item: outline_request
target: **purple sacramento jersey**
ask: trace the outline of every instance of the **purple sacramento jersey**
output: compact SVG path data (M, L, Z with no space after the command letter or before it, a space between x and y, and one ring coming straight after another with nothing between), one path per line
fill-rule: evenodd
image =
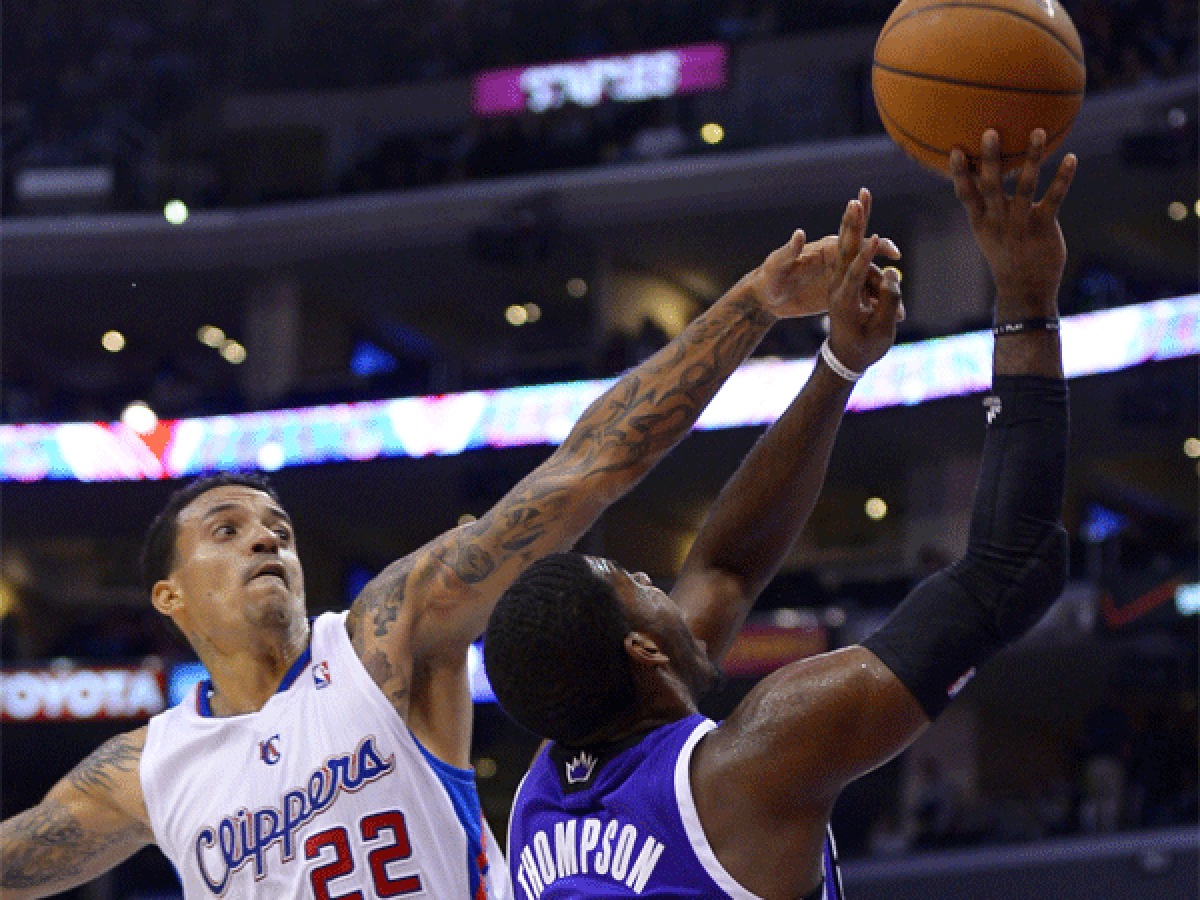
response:
M717 725L700 715L694 715L600 750L569 750L554 743L539 753L518 789L511 814L507 853L517 900L564 900L568 898L689 898L759 900L755 895L737 883L718 861L699 823L690 785L689 762L696 743ZM826 843L823 884L804 900L841 900L842 895L831 838Z

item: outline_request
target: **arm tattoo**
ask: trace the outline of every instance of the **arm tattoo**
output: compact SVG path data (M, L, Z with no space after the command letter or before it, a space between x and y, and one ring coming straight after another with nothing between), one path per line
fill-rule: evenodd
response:
M67 776L70 784L82 792L93 796L111 792L115 786L114 775L136 772L144 744L128 734L120 734L105 742L73 769Z
M368 638L388 638L392 624L399 620L400 607L404 600L408 576L407 561L403 560L394 564L359 594L353 604L347 619L347 629L351 636L351 641L367 672L392 703L397 706L407 698L410 682L397 669L389 655L377 646L371 650ZM371 635L366 634L368 623L371 627Z
M408 686L406 682L397 678L395 669L386 653L381 650L374 650L363 661L363 666L371 677L384 693L393 705L398 705L408 697Z
M482 524L441 548L439 558L463 583L478 584L490 577L501 564L515 556L531 563L537 543L550 533L565 511L572 495L572 483L617 474L616 482L631 485L684 435L733 369L749 355L773 320L753 299L739 295L735 302L716 307L694 321L666 351L625 375L588 409L572 429L559 452L513 489L498 509L493 525Z
M408 577L409 560L401 560L393 564L357 596L347 618L346 626L353 646L368 674L397 710L407 700L410 684L405 672L374 639L388 639L394 623L398 621Z
M532 546L548 532L570 493L563 485L552 482L566 470L561 466L548 468L544 465L514 488L497 509L494 524L485 520L472 531L463 533L437 550L437 558L465 584L473 585L485 582L504 561L519 555L527 562L532 561ZM489 536L495 536L499 541L488 541ZM491 546L495 555L487 549Z
M153 839L143 824L134 820L123 826L106 830L89 829L62 803L51 799L5 822L0 841L0 887L16 889L52 885L68 886L86 875L93 859L115 848L137 841L139 846ZM107 793L114 787L116 773L135 771L142 746L135 736L119 735L104 744L77 766L68 776L70 785L92 796Z
M365 648L363 628L369 621L374 637L387 637L392 624L398 620L400 606L403 602L408 574L408 564L406 559L392 564L375 580L370 583L355 599L347 618L346 626L354 644L360 652Z
M773 319L749 298L739 297L736 302L719 310L715 308L692 323L661 359L652 358L648 367L631 372L589 410L569 436L564 446L583 454L585 464L598 458L610 460L599 471L609 472L633 469L667 451L683 436L731 372L749 355Z
M83 873L86 862L114 842L112 837L87 833L78 820L59 804L34 808L14 818L5 828L0 886L7 888L29 888L75 878Z
M373 591L369 597L365 597L364 614L370 612L375 637L384 637L388 634L391 624L398 620L399 607L403 600L408 573L404 572L395 578L389 579L382 590Z

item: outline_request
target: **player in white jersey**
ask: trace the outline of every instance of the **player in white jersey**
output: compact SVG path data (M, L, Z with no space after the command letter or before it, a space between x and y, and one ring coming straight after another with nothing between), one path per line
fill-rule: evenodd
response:
M624 375L588 408L557 450L477 521L452 530L389 566L365 587L345 615L325 614L310 625L292 523L267 482L250 476L216 476L193 483L173 496L148 533L143 565L153 605L181 630L212 678L181 706L105 743L54 786L40 804L0 824L0 885L6 898L44 897L94 878L153 842L174 862L189 900L216 897L310 898L423 896L464 900L507 895L505 867L481 818L469 764L473 710L467 675L468 647L482 632L496 599L531 561L571 546L609 505L632 487L685 434L712 396L778 318L823 312L837 273L834 236L807 245L799 231L659 352ZM879 252L895 257L899 252L886 241Z

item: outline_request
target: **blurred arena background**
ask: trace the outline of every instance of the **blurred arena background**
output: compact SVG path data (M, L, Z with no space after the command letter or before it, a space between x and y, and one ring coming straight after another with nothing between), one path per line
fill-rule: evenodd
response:
M270 469L297 524L312 612L343 607L382 565L491 503L543 457L575 389L612 375L651 352L799 226L813 238L835 231L841 206L863 184L876 196L872 227L904 249L903 391L846 418L822 501L734 653L729 683L705 711L718 716L771 667L861 638L922 574L961 550L983 422L970 360L944 341L988 324L988 280L947 182L920 170L884 137L869 90L870 48L893 3L760 0L162 0L4 0L2 291L0 806L5 817L29 805L93 746L169 703L190 662L147 606L135 562L142 530L181 475L210 464ZM850 898L1197 897L1198 483L1200 479L1196 5L1188 0L1069 0L1087 50L1089 94L1066 145L1082 162L1062 219L1071 253L1061 308L1101 338L1077 344L1067 518L1073 546L1069 589L1042 626L994 663L914 748L846 792L835 815ZM584 539L585 546L669 582L709 501L760 431L748 406L694 435ZM481 795L497 834L535 743L483 698L477 709L475 762ZM145 851L106 878L66 896L90 900L156 900L179 896L172 871L158 851ZM758 350L758 368L787 397L824 336L817 320L778 326ZM478 440L455 437L457 395L485 405L499 424ZM375 415L396 426L396 449L370 430Z

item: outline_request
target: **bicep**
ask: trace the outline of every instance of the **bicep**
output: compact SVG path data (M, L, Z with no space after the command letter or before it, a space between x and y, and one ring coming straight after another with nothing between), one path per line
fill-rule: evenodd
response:
M118 736L105 743L56 784L38 805L2 823L2 870L0 884L11 897L36 896L59 892L85 882L113 868L154 839L145 816L137 769L145 731Z
M554 551L568 549L589 526L610 499L601 476L589 476L572 455L557 452L512 489L479 520L451 529L385 570L366 587L353 604L346 624L361 659L396 704L410 687L406 672L417 659L460 656L483 632L495 602L530 563Z
M755 769L753 782L766 802L827 808L847 784L898 755L928 726L928 719L911 693L876 656L861 646L853 646L791 664L763 680L750 692L722 727L744 759L731 762Z

